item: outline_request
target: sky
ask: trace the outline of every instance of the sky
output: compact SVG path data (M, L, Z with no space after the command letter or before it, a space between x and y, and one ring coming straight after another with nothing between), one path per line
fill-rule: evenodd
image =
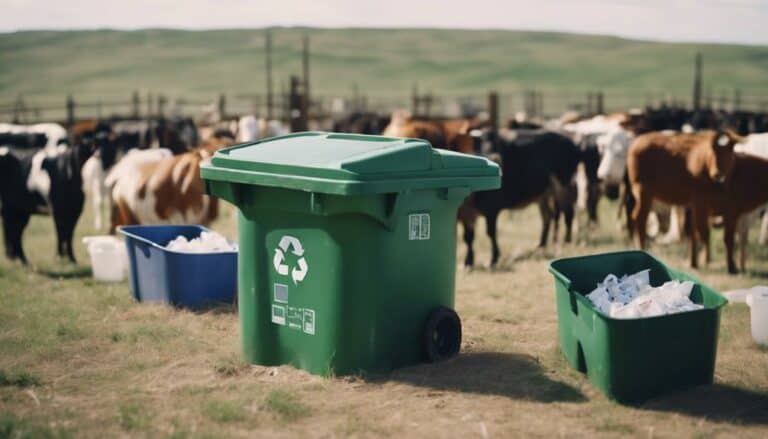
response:
M768 45L768 0L432 0L171 0L0 0L0 32L35 29L89 29L100 28L133 29L152 27L193 29L250 28L274 26L353 27L426 27L484 29L541 30L612 35L639 39L669 41L735 43Z

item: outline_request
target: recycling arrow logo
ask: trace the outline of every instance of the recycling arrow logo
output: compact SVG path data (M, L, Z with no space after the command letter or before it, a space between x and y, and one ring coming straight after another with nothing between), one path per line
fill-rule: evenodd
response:
M303 256L304 250L301 243L298 238L288 235L284 235L281 239L274 253L273 262L276 272L281 275L286 276L290 274L295 285L304 280L308 271L308 264ZM286 264L285 255L292 248L292 253L298 257L297 266L292 269Z

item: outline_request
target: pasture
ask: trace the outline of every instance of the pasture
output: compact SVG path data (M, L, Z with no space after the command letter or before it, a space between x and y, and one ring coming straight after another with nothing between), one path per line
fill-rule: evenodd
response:
M421 92L484 95L489 90L519 90L533 88L581 97L588 90L605 90L608 106L617 107L618 95L632 97L619 105L643 105L651 92L658 100L668 93L678 98L690 95L694 55L698 50L704 57L705 81L715 97L731 96L735 87L743 90L745 104L750 94L763 93L768 73L768 49L761 46L652 42L597 35L495 30L421 29L323 29L275 27L273 64L276 92L287 85L288 75L301 73L301 37L306 34L311 38L312 93L319 95L350 95L354 84L370 96L385 99L401 96L403 106L414 82L418 82ZM92 31L30 31L0 34L0 94L10 100L19 95L36 102L63 104L66 94L74 94L77 99L124 100L133 89L173 96L214 98L216 94L264 93L264 29L194 31L159 29L128 31L100 30Z
M240 361L237 316L233 309L220 309L200 314L133 302L127 282L110 286L92 281L80 237L94 233L88 208L77 227L77 266L55 260L53 228L49 217L34 217L24 237L31 268L0 260L0 437L367 437L392 436L415 437L622 437L765 437L768 433L768 352L751 343L747 305L731 304L723 310L715 385L672 394L635 407L620 406L606 399L580 374L570 369L558 351L553 282L546 268L550 258L621 249L628 246L615 221L616 204L601 201L601 226L587 235L584 229L578 233L580 244L554 244L544 251L534 251L540 226L536 207L502 214L498 224L502 258L499 268L493 271L478 267L472 272L457 271L456 308L463 320L464 336L461 355L444 363L404 368L387 375L320 378L290 367L249 366ZM763 283L768 276L768 249L751 245L748 275L726 275L721 229L713 232L714 263L694 274L720 291ZM652 251L672 266L685 269L686 244L652 247ZM234 210L228 206L213 228L233 238L235 233ZM478 264L486 264L490 256L483 225L479 225L476 246ZM458 244L457 263L463 260L463 244Z

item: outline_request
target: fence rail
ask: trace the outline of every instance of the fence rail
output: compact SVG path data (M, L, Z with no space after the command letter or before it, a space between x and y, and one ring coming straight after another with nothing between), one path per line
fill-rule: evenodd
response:
M125 99L111 97L107 99L84 99L68 96L57 102L36 102L20 96L11 102L0 103L0 121L22 123L53 122L72 125L76 120L105 117L142 118L175 115L181 115L204 119L208 117L225 118L247 114L263 115L272 114L288 123L296 116L291 114L292 102L303 100L284 90L269 99L266 94L242 93L221 93L207 97L167 96L161 93L128 93ZM689 92L647 91L607 92L596 90L565 92L557 90L501 90L496 95L498 117L502 120L510 118L520 111L530 116L552 117L573 110L591 114L626 110L634 108L664 104L692 108L693 103ZM415 114L457 117L488 110L488 93L466 94L447 94L421 93L414 87L411 94L391 95L363 94L355 87L350 95L314 95L308 102L308 118L317 119L340 116L356 111L387 113L398 108L410 109ZM768 94L746 93L740 90L714 92L707 89L702 98L703 107L728 110L768 111Z

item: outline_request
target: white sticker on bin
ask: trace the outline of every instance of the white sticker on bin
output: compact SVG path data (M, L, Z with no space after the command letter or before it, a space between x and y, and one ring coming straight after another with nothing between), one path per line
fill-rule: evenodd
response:
M430 214L427 213L409 214L409 240L430 240L431 222Z

